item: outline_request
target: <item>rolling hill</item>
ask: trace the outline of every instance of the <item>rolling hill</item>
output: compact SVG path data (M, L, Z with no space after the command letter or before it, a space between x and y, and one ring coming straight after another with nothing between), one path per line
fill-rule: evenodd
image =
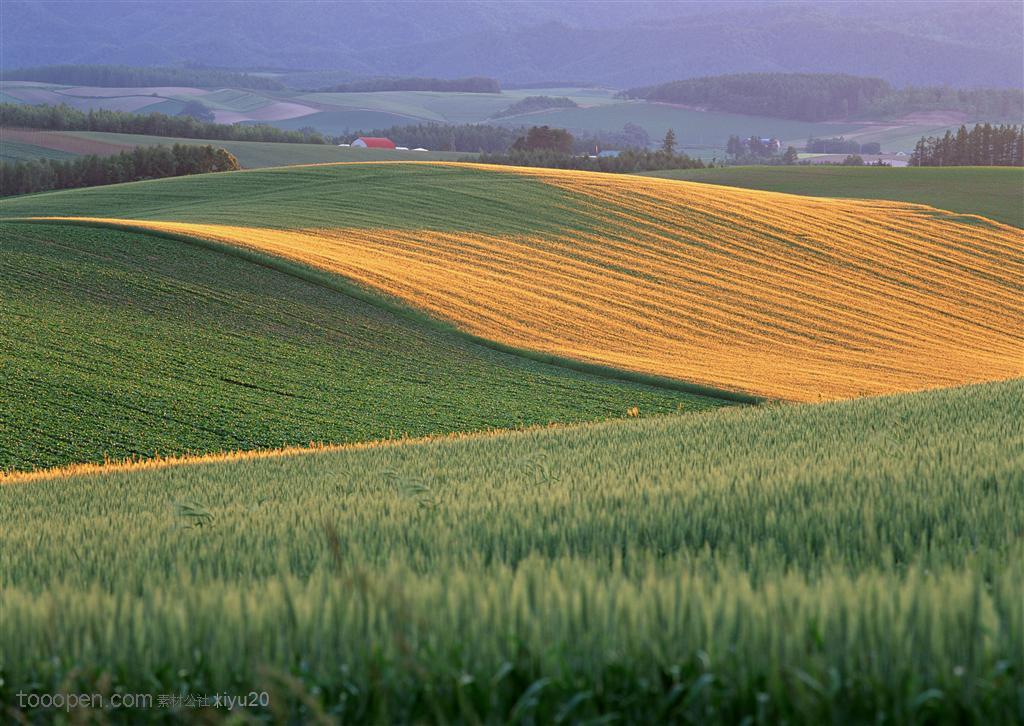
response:
M52 105L66 103L83 110L99 108L137 112L177 114L188 100L205 105L220 123L263 123L289 130L313 128L325 134L343 136L356 132L412 124L493 124L514 128L544 124L572 129L575 134L621 131L626 123L641 126L656 141L672 128L681 147L695 155L708 152L720 158L729 136L772 136L801 147L808 137L832 137L842 135L864 142L878 141L886 151L910 151L922 136L941 135L965 122L994 120L975 119L962 112L919 114L887 119L811 122L705 110L664 103L618 99L611 88L571 88L511 89L498 93L476 93L409 91L349 93L320 93L255 91L224 88L132 88L64 87L25 81L0 82L0 89L15 102ZM565 96L577 104L576 108L551 109L498 118L494 115L524 98L536 95Z
M110 155L139 146L169 145L173 144L212 145L226 149L236 157L243 168L258 168L303 164L356 161L462 160L475 155L456 152L424 152L346 147L339 147L332 144L313 144L215 140L85 131L46 131L23 129L1 129L0 134L0 157L16 157L21 159L44 158L67 158L87 154Z
M375 307L335 289L202 247L143 234L69 226L0 224L0 312L5 342L0 358L5 393L0 408L0 471L159 455L259 449L317 442L343 443L626 416L632 406L647 414L714 407L722 401L580 373L480 347L415 318Z
M962 213L978 215L1012 226L1024 227L1024 170L1010 167L902 168L785 166L750 166L706 169L656 171L642 174L647 176L820 197L880 199L910 202Z
M234 683L268 694L275 713L318 723L557 722L592 720L614 711L626 723L690 722L732 724L760 715L765 722L827 723L839 712L848 721L1012 723L1020 713L1018 667L1024 660L1024 583L1021 381L825 405L762 407L372 448L110 471L0 485L3 616L0 620L0 698L61 687L74 692L222 692L217 684ZM186 709L180 720L223 717L224 709ZM139 723L153 712L124 709L110 720Z
M638 177L437 163L367 163L251 171L37 195L0 202L0 216L82 217L78 222L208 240L247 252L270 264L294 263L339 275L380 296L426 312L481 340L537 354L757 396L802 401L856 397L1021 376L1024 316L1019 283L1024 270L1020 230L984 218L899 202L820 199Z
M12 67L67 63L108 63L141 66L196 64L218 68L341 69L354 76L431 76L445 78L479 75L515 82L577 80L626 87L690 77L742 71L796 71L839 72L882 77L896 84L1022 87L1021 7L1015 2L860 2L800 3L702 2L556 3L532 0L504 5L485 1L413 3L391 1L303 5L261 3L242 10L232 2L185 2L167 6L142 2L91 2L81 7L60 2L7 0L1 36L5 65Z
M414 91L346 92L267 91L227 88L184 87L148 87L128 88L85 86L67 86L35 81L0 81L4 101L37 105L67 105L82 111L101 109L146 114L156 112L174 115L180 112L187 102L196 102L207 108L218 123L267 123L288 128L311 126L332 134L412 123L481 123L528 96L556 94L569 97L586 108L623 103L615 99L613 90L600 88L512 89L497 93Z

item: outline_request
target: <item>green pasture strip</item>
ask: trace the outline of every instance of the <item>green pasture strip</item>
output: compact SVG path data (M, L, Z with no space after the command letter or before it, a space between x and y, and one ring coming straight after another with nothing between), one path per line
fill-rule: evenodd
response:
M318 163L332 163L350 161L371 161L462 160L475 155L458 152L422 152L340 147L330 144L298 144L294 143L237 141L151 136L147 135L76 131L61 134L124 145L145 146L176 144L209 145L225 148L238 158L241 165L246 168L259 168Z
M621 417L634 405L645 413L707 409L723 401L578 372L482 347L411 315L396 314L310 280L203 247L151 235L93 227L4 223L0 254L0 275L5 293L0 303L5 345L0 355L5 391L0 413L0 469L24 469L132 456L265 448L313 442L344 442Z
M185 184L166 179L31 195L0 200L0 216L89 216L182 221L291 229L330 227L427 229L505 234L527 234L537 232L563 232L583 225L576 211L578 197L526 176L471 168L424 165L360 164L269 169L230 174L209 174L190 177Z
M75 158L77 154L21 142L9 141L0 139L0 162L11 162L41 160L49 159L58 160L63 160Z
M1008 225L1024 227L1024 169L1003 167L906 168L793 166L750 166L692 170L676 170L648 172L643 175L811 196L883 199L924 204L951 211L981 215Z

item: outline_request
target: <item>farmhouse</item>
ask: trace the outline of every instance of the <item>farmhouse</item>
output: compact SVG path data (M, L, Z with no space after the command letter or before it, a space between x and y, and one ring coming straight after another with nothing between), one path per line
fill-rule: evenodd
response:
M388 138L380 137L360 137L352 142L351 146L356 147L369 148L396 149L396 144Z

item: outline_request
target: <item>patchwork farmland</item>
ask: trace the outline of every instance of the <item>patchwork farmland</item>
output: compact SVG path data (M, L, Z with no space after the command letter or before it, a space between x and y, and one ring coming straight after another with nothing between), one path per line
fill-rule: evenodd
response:
M179 144L204 146L211 143L232 153L243 168L255 168L350 161L439 160L461 161L473 155L455 152L432 152L368 149L352 147L338 147L332 144L312 144L198 139L87 131L50 131L0 128L0 153L25 160L43 158L71 158L84 154L111 155L140 146L146 147Z
M1000 189L1004 178L967 171L901 176L857 200L860 175L764 176L723 168L723 184L435 161L324 164L201 175L13 197L0 201L0 321L5 332L0 410L0 602L0 709L39 722L63 717L53 707L18 707L19 693L267 693L265 707L73 710L72 717L117 722L258 719L275 722L380 723L787 722L1013 723L1022 719L1019 677L1024 670L1023 503L1024 235L1006 198L971 199L954 188L965 177Z
M0 421L0 470L37 468L117 459L301 445L313 442L348 443L626 416L634 406L646 414L705 409L722 401L587 375L490 350L437 330L408 315L382 310L335 290L222 253L148 235L80 227L4 223L0 281L6 292L0 307L11 342L0 355L5 375L5 415Z
M282 258L335 274L450 323L468 334L516 349L761 398L807 401L857 397L1011 378L1021 374L1024 314L1019 287L1024 265L1016 253L1024 242L1022 230L979 218L904 203L825 200L634 177L471 165L367 165L300 168L143 183L107 190L86 190L2 203L4 216L74 217L83 222L196 237ZM401 212L386 216L378 194L377 208L359 208L360 186L387 192L419 222L403 224ZM422 214L440 194L472 200L453 215L448 204ZM508 221L533 217L534 227L511 235L497 215L499 204ZM260 218L239 219L242 200L257 196L263 200ZM505 177L515 191L498 197Z
M458 124L483 123L514 127L548 124L587 133L621 130L627 123L637 125L658 140L672 127L681 146L694 156L721 157L729 135L747 137L753 133L777 137L787 144L802 145L809 136L823 137L844 136L863 142L879 141L887 151L910 151L922 135L940 135L974 119L961 115L953 119L923 113L894 119L806 122L761 116L710 111L670 104L619 99L614 89L569 87L509 89L498 93L469 93L430 91L388 91L357 93L301 92L272 92L225 88L158 87L146 88L106 88L61 86L50 84L0 81L0 92L8 102L66 104L81 110L104 109L144 113L179 114L188 102L196 102L208 109L218 123L266 123L284 129L314 128L324 134L339 135L361 130L422 123ZM503 117L500 113L525 98L540 95L569 98L577 107L536 111Z

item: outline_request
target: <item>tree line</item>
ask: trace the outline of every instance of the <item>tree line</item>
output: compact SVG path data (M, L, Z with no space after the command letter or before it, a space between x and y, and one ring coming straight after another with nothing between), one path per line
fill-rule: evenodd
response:
M1003 125L997 126L987 124L977 124L971 131L962 125L955 134L948 130L943 137L922 137L917 144L909 162L911 166L962 166L971 165L994 166L1024 166L1024 126Z
M789 165L798 163L798 153L795 147L789 145L783 152L781 142L776 138L762 138L758 136L743 138L737 135L733 135L727 140L726 153L733 164L776 165L784 164Z
M890 85L882 79L835 74L745 73L683 80L628 90L622 93L624 97L705 107L726 112L814 121L860 114L866 111L870 103L892 91Z
M288 131L267 125L228 125L199 120L190 116L169 116L161 113L139 114L107 110L92 110L84 112L66 105L53 106L43 105L38 106L4 103L0 107L0 126L55 130L93 131L218 140L300 143L326 143L324 136L312 129Z
M500 83L493 78L479 77L470 77L457 79L413 78L386 78L370 79L339 84L323 90L323 91L344 93L353 92L408 91L438 91L476 93L501 93Z
M210 146L176 144L171 146L140 147L111 156L92 155L66 161L52 160L39 160L0 163L0 197L54 190L103 185L157 178L236 170L241 168L236 158L224 149Z
M216 87L223 86L256 90L281 91L286 87L274 78L238 72L203 68L136 67L120 65L52 65L40 67L7 70L0 73L0 80L17 80L81 86L123 87L171 86Z
M887 96L874 102L869 110L873 114L882 117L900 116L906 113L945 110L952 110L964 112L976 118L986 118L994 121L1007 120L1018 120L1024 117L1024 89L958 89L947 86L936 87L908 87L895 90Z
M549 109L564 108L578 108L578 103L567 97L542 96L528 96L493 114L491 118L500 118Z
M596 153L601 150L645 149L651 147L652 141L647 131L638 125L627 122L621 131L598 131L569 129L570 133L574 135L573 151L577 153Z
M496 153L505 151L515 140L518 133L515 129L481 124L468 124L452 125L432 123L404 125L361 131L350 132L331 139L336 143L349 143L360 136L387 137L399 145L411 148L421 147L436 151L481 152Z
M517 139L505 154L481 154L477 161L483 163L620 173L674 169L704 168L703 161L675 152L676 141L674 131L670 129L666 134L660 149L654 151L647 149L626 149L613 156L604 156L572 153L575 141L571 133L564 129L541 126L534 126Z
M526 131L524 127L509 127L481 124L452 125L433 123L404 125L345 133L336 137L329 137L330 143L348 143L361 136L387 137L400 146L428 148L433 151L446 151L476 153L504 153ZM598 149L648 148L652 141L644 128L628 122L621 131L569 131L573 136L573 153L593 153Z
M548 150L512 150L504 154L484 154L468 161L477 161L481 163L593 171L616 173L631 173L660 170L706 168L701 159L694 159L685 154L667 153L660 149L656 151L644 149L626 149L611 157L596 157L589 155L577 155Z
M841 136L830 138L819 138L811 137L806 141L805 151L809 153L838 154L881 154L881 142L871 142L861 143Z
M622 92L621 97L705 107L713 110L807 121L876 116L892 116L931 110L954 110L995 119L1018 119L1024 116L1024 89L954 89L947 87L910 88L896 89L882 79L836 74L746 73L697 78L632 89Z
M268 125L238 125L220 124L198 118L206 108L186 109L178 117L158 113L140 114L107 110L93 110L84 112L66 105L55 106L0 103L0 126L49 130L92 131L228 141L251 141L324 144L349 143L360 136L383 136L410 148L422 147L437 151L450 151L474 153L501 153L509 149L525 129L481 124L452 125L432 123L405 125L351 132L329 137L311 128L284 130ZM627 123L620 132L586 132L585 136L574 137L574 151L636 147L645 148L650 145L650 138L640 126Z

